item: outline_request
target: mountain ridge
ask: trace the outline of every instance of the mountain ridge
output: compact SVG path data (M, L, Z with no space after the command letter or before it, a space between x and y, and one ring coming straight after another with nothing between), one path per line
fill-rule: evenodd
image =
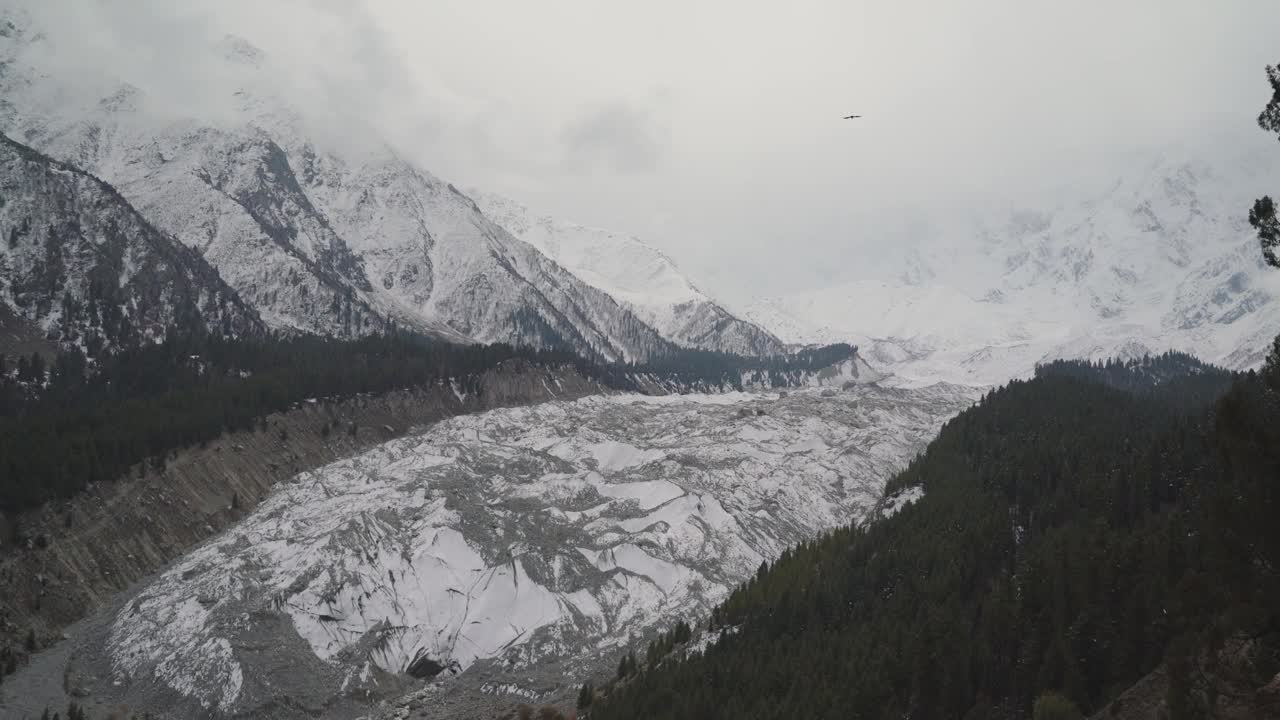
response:
M491 192L472 188L466 191L478 204L483 212L514 235L561 264L589 284L616 298L667 338L682 346L745 355L773 355L785 352L785 344L763 328L736 317L721 304L699 289L666 254L632 235L584 225L535 213L521 203Z
M169 332L207 331L227 335L254 336L266 332L261 319L199 254L157 230L109 184L0 134L0 234L6 239L0 246L0 298L8 312L42 332L55 345L75 345L93 357L101 352L164 339Z
M1192 154L1177 156L1160 154L1099 188L1044 208L1023 210L937 228L883 265L896 271L788 296L757 299L744 314L789 342L842 341L860 344L867 358L923 383L939 379L987 386L1031 374L1037 364L1059 359L1134 358L1175 349L1233 369L1258 367L1271 340L1280 330L1280 276L1265 267L1243 210L1254 193L1280 179L1280 163L1269 157L1232 163L1230 173Z
M678 347L608 294L587 283L491 221L469 197L399 155L366 127L348 141L313 129L304 113L273 93L270 62L244 41L221 44L228 75L237 81L218 112L205 118L175 113L145 91L115 77L74 83L39 69L41 44L50 41L13 23L0 41L0 128L46 153L106 178L153 224L199 251L273 328L352 338L397 326L460 342L506 342L550 349L568 349L602 361L642 362L671 353Z

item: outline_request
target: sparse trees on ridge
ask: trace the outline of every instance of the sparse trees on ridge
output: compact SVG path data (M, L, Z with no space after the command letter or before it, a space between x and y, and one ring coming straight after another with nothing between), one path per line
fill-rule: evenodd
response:
M1256 201L1249 215L1249 222L1257 231L1265 260L1269 265L1280 268L1280 224L1275 203L1268 195ZM1280 137L1280 65L1266 67L1267 77L1272 89L1273 95L1258 117L1258 124L1265 131L1275 133Z

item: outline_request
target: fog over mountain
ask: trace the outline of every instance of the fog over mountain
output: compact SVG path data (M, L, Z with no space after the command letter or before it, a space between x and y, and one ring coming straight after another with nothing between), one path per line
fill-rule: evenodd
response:
M264 49L299 99L324 110L311 119L343 137L344 116L353 112L376 124L404 153L449 181L503 194L549 215L638 235L676 260L706 292L732 303L857 279L879 254L980 208L1049 207L1064 193L1090 195L1151 157L1185 144L1210 157L1273 149L1252 124L1261 100L1263 64L1274 61L1267 0L1242 0L1221 6L1191 0L1090 3L1062 8L996 0L975 7L805 1L782 12L771 3L706 2L694 9L666 0L622 8L575 0L536 4L295 1L180 3L144 0L123 7L98 0L30 4L64 38L54 59L80 69L122 67L151 93L171 97L174 106L208 112L209 87L227 79L199 56L198 48L231 32Z

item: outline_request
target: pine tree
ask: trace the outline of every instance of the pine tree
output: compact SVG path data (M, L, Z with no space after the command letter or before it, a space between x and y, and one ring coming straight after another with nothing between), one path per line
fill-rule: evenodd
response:
M1267 195L1256 201L1249 214L1249 221L1257 232L1265 260L1271 266L1280 267L1280 256L1276 255L1280 247L1280 225L1274 201ZM1266 70L1267 78L1272 90L1272 97L1258 117L1258 125L1265 131L1280 134L1280 66L1268 66Z

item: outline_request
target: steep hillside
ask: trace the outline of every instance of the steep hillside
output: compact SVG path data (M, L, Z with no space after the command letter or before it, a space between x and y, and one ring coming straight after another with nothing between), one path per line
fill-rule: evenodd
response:
M833 717L904 718L1028 718L1036 701L1119 718L1280 718L1280 626L1273 597L1280 590L1277 474L1280 470L1280 354L1273 354L1264 373L1233 377L1171 356L1123 369L1056 365L1029 382L1013 382L947 424L925 453L886 487L891 497L915 499L869 525L856 522L815 542L797 546L754 575L713 612L709 632L695 643L660 646L614 682L597 682L603 693L590 698L593 719Z
M878 276L797 295L758 300L745 315L790 342L856 342L870 361L908 378L988 384L1029 375L1036 364L1059 358L1130 358L1177 349L1233 369L1256 367L1264 358L1260 352L1280 330L1280 275L1266 272L1245 210L1252 199L1280 182L1280 163L1274 156L1197 160L1195 154L1171 153L1131 164L1111 186L1065 197L1055 206L975 222L955 221L877 267Z
M27 326L26 337L37 331L53 345L75 345L93 356L104 350L134 347L143 342L163 340L169 332L198 328L223 335L256 335L265 331L260 318L199 254L152 227L110 186L84 173L50 159L6 137L0 137L0 302L9 327ZM15 349L24 350L15 338Z
M675 347L607 294L592 287L486 218L471 200L387 147L369 126L353 119L341 134L316 129L333 118L309 118L286 100L268 57L242 40L231 38L209 52L237 89L205 99L218 109L195 114L102 69L70 75L44 67L57 50L47 36L26 27L22 13L10 9L6 33L0 35L0 130L112 183L151 223L202 254L271 327L350 337L379 332L392 324L456 340L515 343L571 350L600 360L644 360L667 353Z
M745 355L771 355L781 353L786 349L781 341L758 326L735 317L696 287L666 255L632 236L538 215L513 200L472 188L467 192L487 215L518 238L527 242L589 284L617 299L664 336L682 346Z

